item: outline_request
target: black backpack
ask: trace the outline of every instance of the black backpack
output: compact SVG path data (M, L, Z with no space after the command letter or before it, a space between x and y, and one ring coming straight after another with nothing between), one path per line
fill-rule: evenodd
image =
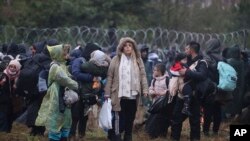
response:
M38 92L37 85L38 81L38 77L40 72L43 68L43 66L38 62L37 62L31 58L27 60L26 60L23 65L23 68L21 69L17 84L17 86L20 90L20 88L27 93L28 92L30 94L34 94Z
M164 111L166 108L168 104L168 99L169 97L167 93L166 95L162 96L157 99L156 100L153 104L149 107L148 112L152 114L156 113L160 113ZM166 82L166 86L168 87L169 81L169 77L166 77L165 82ZM154 87L156 79L154 78L152 83L153 87Z

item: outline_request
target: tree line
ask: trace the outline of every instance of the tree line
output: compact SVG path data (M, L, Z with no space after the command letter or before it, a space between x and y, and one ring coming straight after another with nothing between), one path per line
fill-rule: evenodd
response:
M250 27L250 1L246 0L241 0L235 7L234 5L228 8L223 8L220 0L212 0L212 4L208 7L201 7L201 0L192 0L192 5L188 5L181 0L110 0L106 1L102 0L40 0L33 1L29 0L20 0L16 1L12 0L2 0L0 3L0 25L13 25L18 27L22 26L29 27L50 28L76 26L90 26L107 28L108 27L113 27L129 29L137 29L153 27L158 27L183 31L202 32L210 33L213 32L226 32Z

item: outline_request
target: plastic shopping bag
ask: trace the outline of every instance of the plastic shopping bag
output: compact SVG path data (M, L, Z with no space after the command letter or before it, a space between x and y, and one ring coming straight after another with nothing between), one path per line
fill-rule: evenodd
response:
M111 103L111 99L109 99L105 101L101 109L99 116L99 127L105 130L112 129L112 116L111 112L112 108Z

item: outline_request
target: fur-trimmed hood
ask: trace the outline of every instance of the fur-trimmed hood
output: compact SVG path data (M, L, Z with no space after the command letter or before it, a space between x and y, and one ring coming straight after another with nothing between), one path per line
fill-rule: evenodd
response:
M136 57L137 58L138 58L140 57L140 53L138 49L137 44L134 39L133 39L129 37L124 37L122 38L121 38L117 47L117 48L116 52L119 57L121 57L122 52L123 48L123 45L127 42L131 42L133 45Z

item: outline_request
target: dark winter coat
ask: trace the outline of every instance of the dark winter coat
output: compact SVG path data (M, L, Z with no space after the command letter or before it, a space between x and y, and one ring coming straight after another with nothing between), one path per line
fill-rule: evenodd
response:
M27 115L26 125L30 127L35 125L35 121L37 117L40 106L42 102L43 96L44 98L45 93L39 93L37 88L37 84L33 84L35 85L33 87L37 89L30 95L27 97L29 98L28 101ZM48 70L49 70L51 61L52 61L49 55L43 52L41 53L35 54L32 58L34 61L39 63L43 69Z
M221 55L221 48L220 41L217 39L213 39L206 42L206 47L205 51L204 58L207 62L208 64L208 76L211 80L217 84L219 83L219 73L217 69L217 65L219 61L223 61L223 59Z
M7 50L7 55L10 55L15 58L18 54L19 52L18 45L14 43L11 43Z
M33 47L36 51L36 53L41 53L44 49L46 45L46 42L37 42L32 45Z
M230 47L227 52L227 55L229 59L227 59L228 64L229 64L236 70L237 74L237 82L236 89L232 92L233 96L233 97L232 101L225 106L225 112L227 113L236 114L241 113L241 111L243 107L244 93L244 89L245 85L244 83L246 78L245 77L246 75L244 63L241 59L240 56L240 48L236 47Z
M92 86L93 80L93 76L91 74L82 72L81 69L81 65L85 63L86 63L85 59L81 57L79 58L77 58L73 60L71 67L71 72L74 78L77 82L81 84L80 89L80 95L88 93L91 93L93 91Z
M199 62L198 63L195 68L195 71L188 69L185 74L185 79L191 80L191 84L194 91L196 91L196 96L200 97L200 98L205 94L207 89L203 88L205 87L207 78L208 78L207 75L208 70L207 65L204 61L199 61L203 59L203 57L199 55L192 59L189 58L187 64L189 67L194 63L197 61Z
M14 80L12 81L9 80L6 74L3 73L2 79L5 78L6 80L6 82L2 85L4 86L0 86L0 112L11 113L12 111L13 106L12 105L12 97L16 96L15 95L13 86L14 82Z
M94 76L101 76L102 78L106 78L108 70L108 65L107 67L97 66L96 64L89 62L85 62L87 63L83 63L81 66L81 68L82 72L89 73L93 75Z
M189 69L187 70L185 75L188 79L192 79L193 83L196 84L200 83L202 81L206 80L207 76L207 65L206 63L202 61L198 61L198 60L200 60L204 58L201 56L197 56L194 58L189 60L187 64L188 64L189 68L193 63L195 63L197 60L198 62L197 66L195 68L196 71L189 70Z

